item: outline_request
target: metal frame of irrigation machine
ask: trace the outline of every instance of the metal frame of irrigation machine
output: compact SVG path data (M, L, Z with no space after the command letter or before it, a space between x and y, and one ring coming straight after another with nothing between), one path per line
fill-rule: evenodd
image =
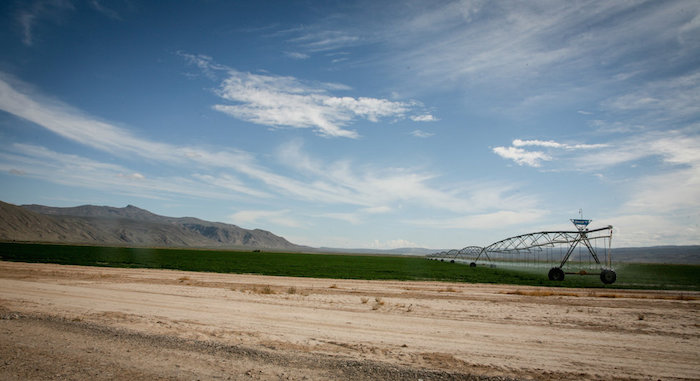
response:
M545 231L520 235L504 239L485 247L473 246L468 246L460 250L453 250L434 253L427 256L429 258L443 261L448 260L453 263L457 261L463 262L467 261L471 267L475 267L480 259L484 258L489 262L493 262L493 257L510 257L516 260L520 257L542 257L538 260L534 259L539 264L545 263L545 257L549 251L551 257L551 249L560 248L562 256L548 272L549 279L553 281L563 281L566 274L591 275L599 275L601 280L605 284L613 284L616 280L617 276L611 265L610 249L612 237L613 227L609 226L589 230L587 227L591 220L577 219L571 219L572 223L576 226L577 231ZM596 263L588 265L600 269L600 272L590 272L583 270L576 272L565 272L564 267L570 260L575 251L582 243L591 259ZM597 250L597 242L602 242L605 250L605 255L602 262Z

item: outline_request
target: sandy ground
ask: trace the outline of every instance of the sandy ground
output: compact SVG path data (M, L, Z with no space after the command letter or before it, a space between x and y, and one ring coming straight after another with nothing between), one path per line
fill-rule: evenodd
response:
M61 379L83 380L122 379L228 379L239 380L410 379L417 380L592 379L700 379L700 294L679 292L557 289L516 286L421 282L337 280L135 269L120 269L0 262L0 380Z

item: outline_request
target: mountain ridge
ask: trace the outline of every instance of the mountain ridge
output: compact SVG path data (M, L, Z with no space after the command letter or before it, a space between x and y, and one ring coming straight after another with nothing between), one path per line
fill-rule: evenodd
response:
M2 215L0 222L0 240L10 240L61 243L121 245L130 246L179 247L250 249L281 249L291 251L303 251L311 248L294 244L279 236L261 229L245 229L232 224L207 221L192 217L170 217L158 215L130 204L122 208L107 206L84 205L64 208L33 204L17 206L0 201L0 211Z

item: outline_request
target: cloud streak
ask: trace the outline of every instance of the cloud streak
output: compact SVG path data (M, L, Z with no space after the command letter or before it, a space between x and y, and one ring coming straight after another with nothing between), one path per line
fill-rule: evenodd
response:
M522 202L510 200L504 193L508 189L498 184L485 191L455 185L451 187L434 187L438 174L407 168L375 168L370 166L356 167L352 162L343 160L329 162L312 157L303 151L301 141L292 141L279 148L279 160L292 171L287 175L280 174L259 164L253 155L239 150L231 149L217 151L190 146L180 146L144 139L110 123L98 120L62 103L36 94L25 85L0 75L0 109L16 116L34 123L62 137L100 151L119 156L128 161L141 158L189 173L181 178L159 179L144 172L104 163L80 156L61 154L38 146L18 145L15 149L23 155L5 153L5 171L16 170L61 183L103 189L127 185L135 193L143 191L155 195L159 189L172 193L195 195L207 195L214 198L251 197L257 199L271 199L281 196L312 203L351 205L358 207L358 213L366 215L389 212L397 203L405 203L421 208L430 208L459 213L469 213L497 208ZM368 115L374 112L363 109L353 101L349 101L359 114ZM286 86L287 92L295 92L296 81L290 80ZM78 168L83 162L88 170L83 172ZM257 78L277 82L278 78ZM301 87L298 92L309 93L308 89ZM24 161L35 166L19 165Z
M571 151L580 150L599 150L608 147L608 144L572 144L562 143L551 140L544 141L542 140L528 140L514 139L511 147L494 147L492 151L503 158L512 160L520 166L541 167L543 161L552 161L557 150ZM547 152L541 151L529 151L520 147L540 147L548 150Z
M245 73L229 70L227 79L223 81L217 92L220 97L236 104L216 104L213 108L239 119L262 125L274 127L313 128L320 136L331 137L357 138L360 134L344 127L356 119L360 118L376 123L382 118L392 117L401 118L410 110L412 104L405 102L398 102L368 97L341 97L329 95L328 85L312 86L292 77Z
M211 57L179 52L191 64L195 65L208 77L215 80L221 73L225 76L215 92L221 99L228 102L213 105L213 109L241 120L274 128L312 128L319 136L330 137L358 138L360 133L346 127L358 120L366 120L375 124L384 119L403 119L407 117L416 122L436 121L431 114L408 115L419 106L419 102L407 101L393 101L381 98L340 96L332 95L336 91L350 91L350 87L341 84L304 81L294 77L269 74L258 74L240 71L214 62ZM294 58L304 58L295 54Z

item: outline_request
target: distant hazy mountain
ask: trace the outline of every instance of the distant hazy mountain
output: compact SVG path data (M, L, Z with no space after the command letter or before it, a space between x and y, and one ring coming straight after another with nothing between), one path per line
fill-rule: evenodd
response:
M385 249L372 249L352 248L348 249L344 248L339 248L321 247L317 251L333 253L344 253L367 254L396 255L419 256L423 256L437 252L441 251L439 250L422 248L407 248Z
M179 218L160 216L131 205L121 208L87 205L68 208L61 208L38 205L29 205L17 206L0 201L0 240L96 244L161 247L243 248L266 248L296 251L310 249L291 243L282 237L260 229L248 230L230 224L211 222L189 217Z
M677 264L700 264L700 245L692 245L690 246L665 246L643 247L621 248L612 249L612 257L614 262L658 263Z

